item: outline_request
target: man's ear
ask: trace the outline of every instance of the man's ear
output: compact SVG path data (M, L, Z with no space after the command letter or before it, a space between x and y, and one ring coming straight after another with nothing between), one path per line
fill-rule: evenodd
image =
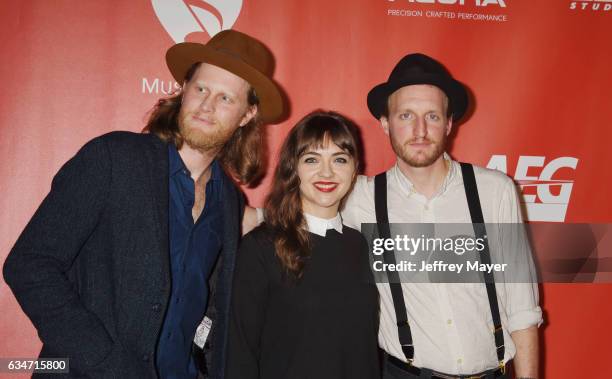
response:
M180 97L180 103L182 104L183 99L187 84L187 81L185 81L176 91L175 93Z
M451 133L453 121L452 120L452 115L451 115L448 120L448 122L446 128L446 134L447 136Z
M242 118L239 124L239 127L242 127L246 125L256 116L258 112L258 108L257 105L252 105L248 107L247 111L243 117Z
M385 134L389 135L389 127L388 118L385 116L381 116L379 120L382 128L385 133Z

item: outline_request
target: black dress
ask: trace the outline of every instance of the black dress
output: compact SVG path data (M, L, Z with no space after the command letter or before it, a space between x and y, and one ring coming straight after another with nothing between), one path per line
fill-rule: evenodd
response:
M375 379L380 377L377 347L378 315L378 295L369 266L367 242L358 231L344 226L342 234L330 229L324 237L310 233L312 252L299 282L289 280L283 272L275 252L270 232L264 223L243 238L238 255L234 280L226 373L227 379L344 379Z

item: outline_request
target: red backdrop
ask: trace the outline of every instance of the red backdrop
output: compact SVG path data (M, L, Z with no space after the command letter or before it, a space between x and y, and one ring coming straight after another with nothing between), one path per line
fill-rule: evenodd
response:
M48 190L53 174L89 139L112 130L141 131L147 112L156 100L175 86L164 63L164 53L172 44L186 40L206 41L220 29L235 28L266 42L277 58L275 77L288 94L292 108L288 121L268 127L272 168L278 147L290 127L307 112L317 108L336 110L351 117L360 125L365 142L366 174L375 174L390 167L395 159L385 136L367 110L365 96L370 88L385 80L394 64L408 52L423 52L444 62L451 72L471 88L475 102L472 116L455 130L451 154L458 159L501 169L524 185L525 203L531 221L610 223L612 208L606 189L611 181L609 159L612 50L609 41L612 31L612 1L518 0L345 0L328 1L243 0L62 1L31 0L6 2L0 15L0 28L3 39L0 79L4 89L0 94L0 263L4 260L19 234ZM612 319L611 284L546 284L541 287L546 323L542 330L546 378L612 377L612 369L608 363L612 330L606 322ZM4 283L0 281L0 357L35 357L41 346L35 331ZM252 205L260 206L269 186L269 175L258 188L246 191ZM595 280L610 282L602 273Z

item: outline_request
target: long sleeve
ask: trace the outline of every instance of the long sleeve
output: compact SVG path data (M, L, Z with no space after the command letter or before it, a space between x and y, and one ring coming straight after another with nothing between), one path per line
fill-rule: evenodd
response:
M507 277L503 284L506 302L505 306L508 318L508 333L543 324L542 311L539 305L539 298L537 276L528 238L523 225L519 201L514 183L508 179L500 203L499 222L503 261L511 266L510 277Z
M373 188L374 186L372 179L362 175L359 175L352 190L349 195L345 204L341 212L343 223L348 226L359 231L362 231L362 223L376 223L374 204Z
M59 357L70 357L71 370L86 371L101 363L117 358L118 353L113 354L113 341L99 319L85 308L79 297L77 288L68 280L67 273L96 226L102 214L110 185L111 169L108 149L104 140L99 138L92 141L83 147L78 154L66 163L54 178L51 190L20 236L7 258L3 270L4 277L19 303L38 331L39 336L49 352Z
M269 286L269 277L266 271L265 254L272 254L269 248L262 247L252 232L243 239L238 253L234 278L230 320L228 359L226 374L228 379L244 379L259 378L259 362L261 349L260 338L264 324Z

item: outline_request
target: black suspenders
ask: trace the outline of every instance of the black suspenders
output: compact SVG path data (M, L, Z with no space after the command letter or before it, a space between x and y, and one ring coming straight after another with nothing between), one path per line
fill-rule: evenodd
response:
M414 356L414 349L411 332L410 328L399 275L397 271L388 271L389 285L393 301L396 317L400 344L404 354L409 364L412 364ZM387 239L391 238L387 206L387 196L386 173L383 172L375 177L375 208L379 237ZM388 251L383 254L385 263L392 264L396 264L394 251Z
M480 255L481 263L491 264L488 242L484 237L486 231L472 164L461 163L464 186L472 222L476 238L483 238L485 247ZM396 316L400 345L409 364L414 360L414 348L399 275L396 271L388 271L389 284ZM498 361L502 368L505 353L504 340L494 279L493 274L485 271L484 276L488 299L494 326L494 336ZM388 218L386 173L381 173L375 177L375 209L378 229L380 238L391 238ZM394 251L388 251L384 256L385 263L395 263Z
M460 162L463 177L463 181L472 222L476 238L482 238L484 242L484 249L480 254L480 259L483 264L491 264L490 252L487 240L484 236L486 235L486 231L473 168L471 164ZM487 294L494 326L494 336L498 361L501 368L505 353L504 339L494 278L492 272L484 271L484 276Z

